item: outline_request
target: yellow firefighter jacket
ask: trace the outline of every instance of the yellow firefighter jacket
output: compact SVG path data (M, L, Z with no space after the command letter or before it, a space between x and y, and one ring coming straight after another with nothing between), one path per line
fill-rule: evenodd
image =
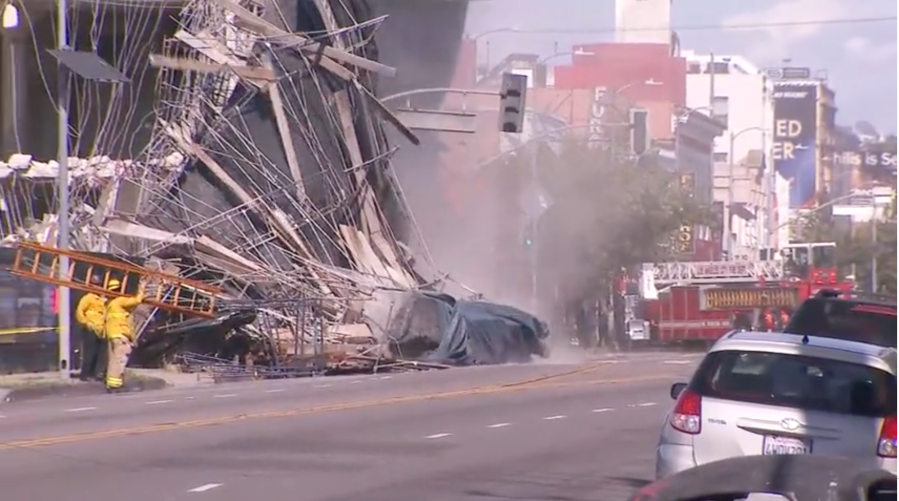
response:
M106 337L112 339L123 337L130 341L134 341L134 331L131 321L131 314L134 308L138 306L144 299L143 293L140 293L136 296L117 297L109 301L106 307L106 315L105 319Z
M90 293L86 293L78 302L75 313L76 321L84 326L97 336L101 338L104 338L105 308L106 299L96 294Z

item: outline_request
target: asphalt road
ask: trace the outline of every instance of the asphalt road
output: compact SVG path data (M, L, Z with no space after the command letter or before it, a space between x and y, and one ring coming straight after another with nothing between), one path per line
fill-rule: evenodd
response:
M0 489L3 499L18 500L64 498L70 501L246 500L254 497L271 501L406 500L624 500L652 477L655 440L669 405L668 387L690 373L695 355L658 355L599 360L587 365L540 364L462 369L413 374L241 383L123 395L61 399L0 405Z

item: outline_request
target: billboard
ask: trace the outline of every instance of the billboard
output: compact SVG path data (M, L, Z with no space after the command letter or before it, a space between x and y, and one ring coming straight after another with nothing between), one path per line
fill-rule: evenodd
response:
M772 156L776 172L789 183L789 208L796 209L814 205L817 188L817 84L780 83L775 86L774 96L774 120Z

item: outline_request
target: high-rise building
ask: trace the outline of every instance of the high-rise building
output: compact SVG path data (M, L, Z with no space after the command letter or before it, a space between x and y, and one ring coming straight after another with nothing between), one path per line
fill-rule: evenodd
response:
M671 14L673 0L615 0L616 43L656 44L668 44L672 41Z
M704 54L685 50L682 54L687 61L687 107L711 116L726 127L725 132L716 140L714 154L716 162L716 182L720 187L716 192L716 201L731 204L730 245L735 254L745 256L754 254L753 249L769 246L767 226L775 227L773 206L775 201L767 158L770 150L773 118L772 83L761 70L744 57L737 55Z

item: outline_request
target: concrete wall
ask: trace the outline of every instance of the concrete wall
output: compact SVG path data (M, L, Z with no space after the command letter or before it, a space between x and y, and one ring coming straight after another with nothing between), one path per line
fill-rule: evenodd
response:
M734 141L734 158L739 159L744 158L752 149L768 151L771 140L770 131L773 114L773 106L770 97L770 85L763 75L728 74L714 76L714 96L728 98L728 112L727 129L715 144L715 152L721 154L729 154L729 138L731 133L739 134ZM711 105L710 93L711 75L705 74L687 74L687 108L707 110ZM741 132L753 128L763 129Z
M671 39L671 18L672 0L615 0L616 26L616 42L623 43L669 43Z

